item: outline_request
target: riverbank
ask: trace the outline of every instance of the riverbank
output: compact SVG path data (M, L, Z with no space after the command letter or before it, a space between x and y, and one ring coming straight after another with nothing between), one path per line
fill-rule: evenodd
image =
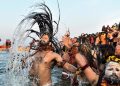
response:
M0 45L0 51L7 51L10 47L11 46Z

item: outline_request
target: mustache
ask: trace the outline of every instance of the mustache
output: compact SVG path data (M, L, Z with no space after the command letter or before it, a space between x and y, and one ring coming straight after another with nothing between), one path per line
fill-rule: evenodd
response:
M115 74L113 74L109 76L112 78L120 78Z
M40 44L44 45L49 44L49 42L45 42L44 40L40 40Z

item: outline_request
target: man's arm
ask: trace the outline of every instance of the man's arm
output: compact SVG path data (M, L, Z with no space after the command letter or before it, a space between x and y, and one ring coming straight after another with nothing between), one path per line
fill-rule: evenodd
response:
M78 70L77 69L76 67L72 65L67 62L63 65L63 68L73 73L74 73Z
M86 59L85 56L84 56L79 53L77 54L76 54L75 58L77 62L78 63L85 74L87 78L93 86L95 86L92 84L97 84L98 78L99 77L91 68L88 64Z
M73 73L75 73L77 69L76 67L70 64L63 59L60 55L55 53L54 56L55 54L55 58L58 64L58 66L60 66L69 71Z
M67 48L71 48L72 44L72 42L70 38L70 37L63 36L62 38L63 46L64 44Z

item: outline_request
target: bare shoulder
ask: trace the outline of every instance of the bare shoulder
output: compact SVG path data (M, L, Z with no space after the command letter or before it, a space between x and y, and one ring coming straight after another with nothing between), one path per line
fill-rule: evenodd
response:
M46 55L52 58L50 59L54 59L58 62L62 62L63 59L62 58L58 53L51 51Z
M48 54L47 52L47 56L48 56L54 59L62 57L60 55L52 51L51 50Z
M53 55L54 59L56 59L57 62L62 62L62 58L58 53L52 52L52 57Z

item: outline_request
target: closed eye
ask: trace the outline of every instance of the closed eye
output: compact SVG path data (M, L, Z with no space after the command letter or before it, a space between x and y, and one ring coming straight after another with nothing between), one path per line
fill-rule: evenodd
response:
M113 69L114 68L110 68L106 70L112 71Z

